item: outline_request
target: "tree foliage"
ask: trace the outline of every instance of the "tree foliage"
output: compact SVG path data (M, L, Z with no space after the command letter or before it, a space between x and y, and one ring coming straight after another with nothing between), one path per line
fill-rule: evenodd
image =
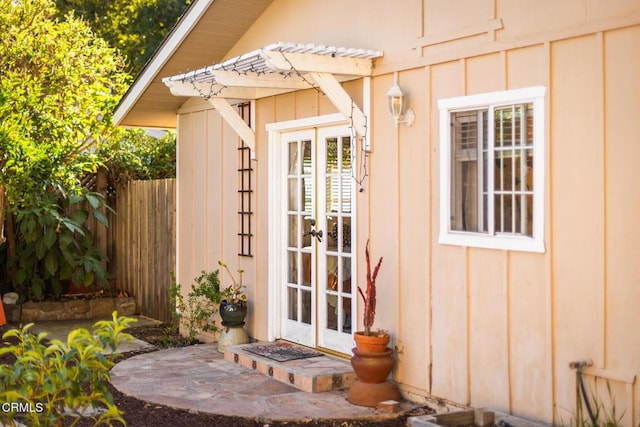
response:
M167 34L172 28L191 2L190 0L56 0L57 7L60 11L60 17L71 11L86 20L98 36L108 41L111 45L120 49L127 59L132 76L138 74Z
M105 161L105 166L108 172L110 182L117 184L131 180L142 180L176 178L176 136L174 131L168 131L161 136L153 136L141 129L131 129L123 133L121 137L113 139L110 145L101 147L101 154Z
M96 37L85 23L68 15L64 20L52 20L57 12L51 0L0 0L0 65L2 69L0 76L0 161L0 185L4 185L9 207L30 206L52 190L65 194L79 191L79 179L84 173L96 170L98 162L95 149L113 133L111 114L127 82L127 74L123 72L123 60L105 41Z
M60 19L53 0L0 0L0 180L0 199L4 199L0 209L0 223L6 214L8 274L14 288L21 291L34 285L36 295L54 271L52 259L42 259L42 248L33 259L33 266L24 265L26 251L46 244L47 254L57 245L60 252L66 244L59 234L62 225L74 223L76 236L83 226L79 219L67 216L62 205L51 206L74 196L87 195L79 180L87 173L96 171L100 163L100 148L118 132L112 125L112 113L128 81L128 75L124 70L124 61L108 43L95 35L83 21L70 14ZM21 269L30 271L23 280L17 274Z

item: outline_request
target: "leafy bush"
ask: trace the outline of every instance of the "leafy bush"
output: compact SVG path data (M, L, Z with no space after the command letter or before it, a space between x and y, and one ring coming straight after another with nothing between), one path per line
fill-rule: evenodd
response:
M222 294L220 289L219 274L219 270L207 273L203 270L199 276L194 279L195 282L187 296L186 301L181 292L181 285L176 283L175 275L172 278L173 284L169 287L171 303L173 310L172 316L178 321L179 325L187 331L187 339L192 343L197 341L198 334L204 332L216 333L219 329L213 316L218 312Z
M100 147L100 156L105 159L105 163L109 176L109 181L117 184L133 180L142 180L172 178L176 178L176 135L174 131L167 131L164 135L157 137L150 135L144 129L131 129L121 133L118 137L113 139Z
M86 193L58 201L49 199L48 203L42 203L36 206L18 211L16 221L19 236L16 248L16 257L12 259L15 270L13 285L23 298L39 300L48 291L58 298L63 290L62 282L70 280L74 283L89 286L96 282L106 284L106 274L102 261L106 258L94 244L92 236L85 224L91 214L100 222L107 226L107 218L100 209L105 203L103 195L95 193Z
M3 339L10 340L0 351L0 355L11 354L17 359L14 365L0 365L0 401L15 405L8 405L9 411L0 411L0 421L6 425L14 426L17 421L33 426L62 426L65 420L71 420L70 425L75 425L81 417L89 417L97 424L118 421L126 425L107 387L114 361L118 355L115 351L118 344L133 338L123 331L136 319L118 316L114 311L113 320L95 322L92 333L82 327L69 333L66 343L53 339L49 344L45 344L46 332L35 335L29 331L34 324L29 324L20 329L11 329L3 335ZM113 350L111 354L104 354L107 347ZM96 407L104 407L96 412Z

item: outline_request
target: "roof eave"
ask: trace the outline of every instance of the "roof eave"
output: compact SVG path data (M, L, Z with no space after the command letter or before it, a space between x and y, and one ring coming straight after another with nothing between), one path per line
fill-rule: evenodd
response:
M171 56L182 43L198 22L203 14L215 0L196 0L187 10L183 16L165 39L122 98L121 99L114 113L114 122L117 126L122 124L123 120L156 77Z

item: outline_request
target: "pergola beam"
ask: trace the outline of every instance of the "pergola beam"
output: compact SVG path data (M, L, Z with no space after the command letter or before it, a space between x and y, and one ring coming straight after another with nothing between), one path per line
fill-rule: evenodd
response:
M286 72L293 71L301 73L313 72L361 76L370 76L372 73L373 65L371 59L360 58L344 57L287 52L277 51L262 51L261 54L266 64L270 69L282 72Z
M333 74L320 72L312 72L308 74L318 85L323 92L338 110L341 113L347 118L351 119L354 128L357 134L363 138L367 136L366 128L367 122L366 117L362 111L355 103L343 87L337 80Z
M231 127L252 151L255 152L255 133L249 126L234 107L233 108L225 98L212 97L207 100Z
M239 99L253 100L269 96L273 96L290 91L296 88L284 87L280 88L274 87L252 87L248 83L242 86L228 86L210 82L170 81L165 81L165 85L169 87L171 92L174 96L210 98L216 97L216 98ZM305 88L310 87L307 84Z
M300 76L296 75L282 75L278 73L262 74L251 72L241 74L231 71L216 70L211 72L217 83L229 87L260 88L285 89L295 90L304 89L310 89L309 83Z

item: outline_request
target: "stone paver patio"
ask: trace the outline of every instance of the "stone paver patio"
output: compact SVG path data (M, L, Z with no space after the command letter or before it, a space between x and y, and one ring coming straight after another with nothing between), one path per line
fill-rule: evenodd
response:
M384 419L393 418L417 406L406 402L401 405L401 412L394 414L381 412L376 409L352 405L346 399L347 390L312 393L302 391L245 367L225 360L215 344L204 344L172 349L138 355L118 363L112 370L112 383L119 391L145 401L193 411L251 418L267 421L293 421L327 419Z

